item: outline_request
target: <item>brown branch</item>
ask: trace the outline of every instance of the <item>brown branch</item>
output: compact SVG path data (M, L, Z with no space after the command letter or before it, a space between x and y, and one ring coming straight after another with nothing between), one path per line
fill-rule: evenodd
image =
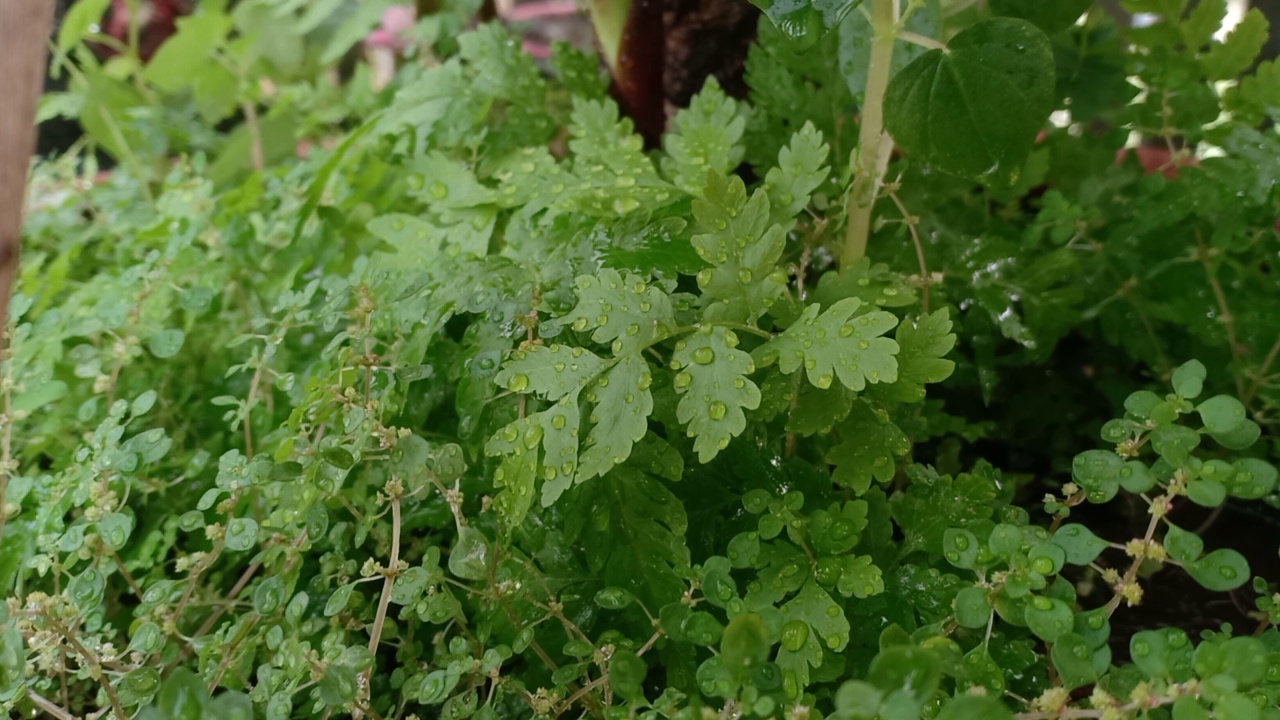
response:
M102 659L79 642L68 628L47 613L42 613L44 620L61 636L83 660L90 676L98 680L108 698L112 709L118 720L124 720L128 717L109 679L102 674L104 663Z
M0 351L8 347L9 303L20 254L20 241L28 171L35 148L35 115L45 73L46 43L51 31L53 3L48 0L3 0L0 5L0 75L7 83L7 102L0 109ZM10 397L7 390L4 398L3 465L0 469L0 539L6 517L4 500L9 477L11 424ZM5 357L6 366L12 361Z
M26 191L26 181L36 137L34 119L45 73L46 46L51 30L54 3L47 0L4 0L0 6L0 76L6 80L6 103L0 109L0 324L7 326L9 300L19 259L21 230Z
M28 688L27 692L28 698L34 705L49 715L59 720L75 720L75 716L55 704L51 701L47 699Z
M1108 620L1124 600L1121 590L1136 581L1138 573L1145 559L1144 554L1137 554L1132 560L1130 566L1117 587L1113 589L1114 595L1105 607ZM1151 542L1162 516L1155 512L1151 512L1151 519L1142 540L1144 544ZM1159 498L1154 502L1165 502L1164 498Z
M393 525L389 563L384 572L384 582L373 625L370 633L369 650L371 656L376 655L387 614L399 563L401 526L400 487L390 491L390 499ZM363 673L362 684L366 689L369 684L372 668Z

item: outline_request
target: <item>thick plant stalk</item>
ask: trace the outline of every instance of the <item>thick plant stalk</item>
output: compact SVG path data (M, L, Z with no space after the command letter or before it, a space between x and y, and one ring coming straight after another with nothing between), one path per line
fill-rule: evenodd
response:
M54 4L51 0L1 0L0 5L0 76L6 84L6 101L0 108L0 323L7 324L10 295L19 259L20 239L27 175L36 140L34 121L36 106L43 84L47 43L50 36ZM0 347L7 342L0 337Z
M862 106L857 163L848 202L846 242L840 265L845 267L865 256L871 225L871 212L880 190L892 148L892 142L884 128L884 98L890 77L897 30L898 0L871 0L871 20L873 36L867 79Z
M660 0L592 0L589 6L592 21L600 47L613 77L611 92L624 114L632 119L637 130L651 147L655 148L666 124L663 86L666 40L663 13L664 3Z

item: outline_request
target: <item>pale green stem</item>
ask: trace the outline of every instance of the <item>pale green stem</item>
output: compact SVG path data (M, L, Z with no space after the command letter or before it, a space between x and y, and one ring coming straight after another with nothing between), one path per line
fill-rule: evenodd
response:
M871 0L870 18L873 31L870 59L862 107L857 162L848 202L846 243L841 262L842 267L846 267L865 256L871 225L871 212L880 189L893 145L883 127L884 111L884 98L890 78L897 29L898 0Z

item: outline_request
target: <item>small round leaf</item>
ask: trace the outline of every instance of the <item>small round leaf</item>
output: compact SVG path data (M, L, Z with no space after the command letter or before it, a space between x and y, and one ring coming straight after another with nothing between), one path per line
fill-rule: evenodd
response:
M1025 618L1027 625L1032 632L1045 641L1052 643L1065 634L1073 632L1074 626L1074 617L1071 607L1061 600L1042 596L1035 596L1027 603L1025 611Z
M967 587L959 592L954 600L955 620L960 626L970 628L984 628L988 623L992 611L988 592L985 588L973 587Z
M234 551L243 551L248 550L256 545L258 530L257 522L252 518L233 518L227 524L225 534L225 544L228 549Z
M1216 591L1229 591L1239 587L1249 580L1249 565L1244 557L1235 550L1223 548L1214 551L1195 561L1184 565L1188 573L1205 588Z
M1203 383L1207 375L1205 367L1199 360L1192 360L1174 370L1172 377L1172 384L1177 395L1185 399L1193 399L1199 396L1203 389Z
M1093 532L1083 525L1072 523L1062 525L1055 533L1052 541L1064 549L1066 562L1075 565L1087 565L1095 560L1101 552L1108 547L1108 543L1097 537Z
M185 333L179 329L166 329L154 333L149 337L148 346L152 354L157 358L166 359L175 356L181 348L185 339Z

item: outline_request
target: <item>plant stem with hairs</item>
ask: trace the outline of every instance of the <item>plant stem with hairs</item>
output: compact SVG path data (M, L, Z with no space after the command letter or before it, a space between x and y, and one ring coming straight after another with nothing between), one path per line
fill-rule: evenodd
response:
M884 100L891 72L899 9L897 0L871 0L870 17L873 33L869 68L860 115L861 122L856 164L848 201L846 241L841 260L841 266L846 267L865 256L871 227L871 212L880 190L892 147L892 142L884 128Z

